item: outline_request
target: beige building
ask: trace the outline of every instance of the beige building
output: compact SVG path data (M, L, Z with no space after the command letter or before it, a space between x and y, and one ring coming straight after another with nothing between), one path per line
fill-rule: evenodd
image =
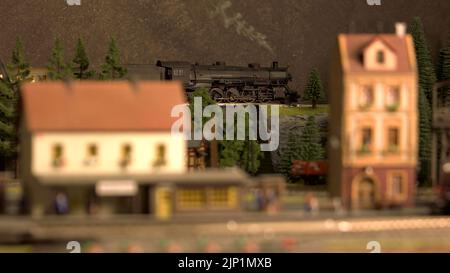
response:
M406 28L405 24L396 24L397 34L342 34L338 36L338 44L333 62L330 85L330 104L331 109L330 122L329 153L330 162L329 183L331 194L335 197L340 197L346 208L363 209L411 205L415 191L418 135L417 93L418 95L416 59L412 37L405 33Z
M140 204L133 203L142 190L139 185L147 181L157 181L157 176L183 175L186 171L186 158L183 153L187 149L186 142L181 134L171 134L171 126L174 121L170 114L173 106L185 103L184 91L179 83L140 82L134 83L124 82L92 82L87 81L70 83L56 82L42 82L34 84L26 84L22 87L21 158L21 178L24 182L30 208L33 214L38 215L51 212L55 193L60 191L67 194L72 212L82 212L86 210L87 198L105 196L129 197L120 201L109 199L102 203L114 203L128 211L140 211Z

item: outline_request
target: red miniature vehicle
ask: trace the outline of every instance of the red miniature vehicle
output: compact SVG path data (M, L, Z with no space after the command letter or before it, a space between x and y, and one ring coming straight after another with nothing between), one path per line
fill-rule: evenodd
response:
M325 161L308 161L294 160L292 163L291 175L294 177L303 176L323 176L327 174L328 172L328 163Z

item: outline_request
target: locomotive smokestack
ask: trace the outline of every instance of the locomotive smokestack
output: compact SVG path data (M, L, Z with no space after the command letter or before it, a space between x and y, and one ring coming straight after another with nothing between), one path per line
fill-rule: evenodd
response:
M278 69L279 66L277 61L274 61L272 64L272 68L274 69Z

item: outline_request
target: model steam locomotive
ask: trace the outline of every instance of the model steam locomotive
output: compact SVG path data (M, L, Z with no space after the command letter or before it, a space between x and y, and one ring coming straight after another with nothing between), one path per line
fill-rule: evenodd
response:
M287 67L279 67L277 62L273 62L271 67L262 67L258 64L249 64L248 67L236 66L228 66L222 62L217 62L211 65L190 64L189 62L171 61L158 61L156 65L161 68L161 80L178 80L182 82L187 92L191 92L200 87L208 88L211 98L218 102L241 103L249 103L256 102L267 103L271 102L290 103L297 101L297 93L289 89L288 84L292 79L291 74L287 71Z

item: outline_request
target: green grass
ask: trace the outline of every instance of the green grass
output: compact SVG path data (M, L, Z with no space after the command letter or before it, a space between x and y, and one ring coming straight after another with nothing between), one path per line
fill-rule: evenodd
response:
M314 110L311 106L307 105L303 105L298 107L296 106L281 106L280 109L280 116L285 116L310 115L314 115L328 113L329 111L329 106L327 105L318 105Z

